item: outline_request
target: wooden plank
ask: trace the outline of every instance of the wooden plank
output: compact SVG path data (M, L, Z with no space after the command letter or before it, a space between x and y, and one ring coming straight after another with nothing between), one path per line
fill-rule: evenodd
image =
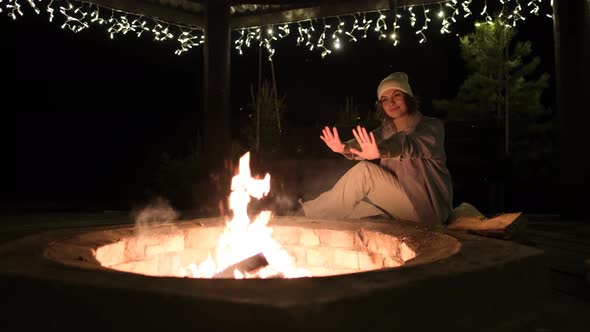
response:
M197 13L197 11L201 5L197 4L192 4L192 10L180 8L174 8L170 6L157 3L138 0L91 0L88 1L100 6L128 12L139 16L143 16L147 17L196 28L202 28L204 25L204 19L202 13Z
M230 0L230 5L245 5L249 4L266 5L299 5L307 3L328 4L334 5L340 4L346 2L341 0L319 0L314 1L306 0L236 0L232 1ZM391 4L392 8L395 3L398 6L403 6L418 5L436 3L450 1L448 0L386 0ZM192 2L199 2L204 3L208 0L189 0ZM367 0L358 0L356 1L348 1L351 2L355 2L360 3L367 2ZM219 1L217 0L211 0L214 1Z
M426 5L444 2L449 0L371 0L354 1L352 0L342 1L331 0L313 1L271 0L249 0L247 1L232 1L231 5L245 5L249 4L268 5L279 5L291 8L267 9L259 13L235 14L230 21L231 28L242 28L292 22L354 14L360 12L383 10L388 10L393 8L414 5ZM163 4L157 0L146 1L136 0L90 0L90 2L100 6L128 12L136 15L148 17L191 27L202 28L204 24L203 8L208 1L191 0L183 3L176 8L169 4Z
M423 5L446 2L438 0L400 0L396 1L386 0L375 0L349 1L321 1L319 5L285 10L281 10L273 12L269 11L258 14L251 14L233 17L230 22L232 28L243 28L301 21L313 19L332 17L354 14L354 13L381 10L388 10L394 8L394 4L398 7L412 5Z

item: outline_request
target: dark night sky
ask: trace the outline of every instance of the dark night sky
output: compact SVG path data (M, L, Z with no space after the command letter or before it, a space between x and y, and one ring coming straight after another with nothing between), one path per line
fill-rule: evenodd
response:
M58 205L85 206L82 202L102 202L100 208L121 207L113 202L132 202L139 183L149 176L150 167L163 151L177 156L185 153L191 136L201 124L203 55L201 47L178 56L173 53L177 44L154 42L148 35L138 38L131 34L110 39L104 27L95 27L77 34L59 28L59 23L49 23L45 15L36 15L26 8L25 16L15 21L0 13L0 49L2 88L1 148L3 169L1 176L3 206L8 208L42 206L52 202ZM321 125L333 122L335 112L348 96L354 96L363 110L368 110L373 102L376 86L381 78L394 71L408 71L414 91L421 99L424 113L430 113L432 99L453 97L466 74L459 55L458 39L454 36L440 36L438 20L434 17L427 44L419 44L411 34L404 35L404 41L395 48L373 36L350 45L322 60L317 52L311 53L303 47L297 47L294 38L283 40L276 44L275 67L279 92L287 95L287 122L294 127ZM258 59L257 50L251 48L242 56L232 53L232 112L234 131L238 131L247 114L239 109L248 103L250 84L256 84ZM553 41L551 20L545 17L531 17L519 27L520 38L533 41L533 51L541 57L543 71L553 74ZM543 98L547 105L553 105L553 84ZM469 24L455 26L462 31L469 31ZM268 62L263 62L265 74L269 75ZM104 200L106 194L113 199Z

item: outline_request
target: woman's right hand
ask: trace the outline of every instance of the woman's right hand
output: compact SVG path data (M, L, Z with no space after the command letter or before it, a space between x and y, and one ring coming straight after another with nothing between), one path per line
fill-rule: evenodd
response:
M328 126L327 126L322 130L322 134L320 137L333 152L339 153L343 153L345 149L345 146L341 141L338 134L336 127L332 127L332 132Z

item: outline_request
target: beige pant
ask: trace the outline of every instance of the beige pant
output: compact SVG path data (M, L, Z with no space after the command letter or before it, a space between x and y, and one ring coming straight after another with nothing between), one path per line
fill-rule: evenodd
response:
M348 218L357 219L365 217L387 214L394 219L416 221L418 220L416 211L400 184L396 176L382 167L366 161L361 161L341 177L331 190L324 192L315 199L303 203L303 209L306 216L310 218Z

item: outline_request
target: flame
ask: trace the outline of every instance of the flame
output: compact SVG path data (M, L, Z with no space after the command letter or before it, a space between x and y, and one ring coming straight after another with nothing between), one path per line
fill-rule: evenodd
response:
M214 261L210 254L207 260L198 265L192 263L186 268L180 268L179 276L191 276L195 278L210 278L232 265L259 253L263 253L267 260L269 265L252 275L236 270L232 271L236 279L253 277L266 278L279 275L288 278L311 276L307 270L296 267L293 259L272 236L272 228L267 226L272 216L271 211L262 211L252 222L248 216L247 209L252 197L259 199L267 195L270 189L270 176L268 172L263 179L256 179L252 178L249 165L250 161L250 153L248 152L239 159L239 173L232 178L229 202L230 208L233 212L233 218L227 223L223 233L219 238L216 250L216 260Z

